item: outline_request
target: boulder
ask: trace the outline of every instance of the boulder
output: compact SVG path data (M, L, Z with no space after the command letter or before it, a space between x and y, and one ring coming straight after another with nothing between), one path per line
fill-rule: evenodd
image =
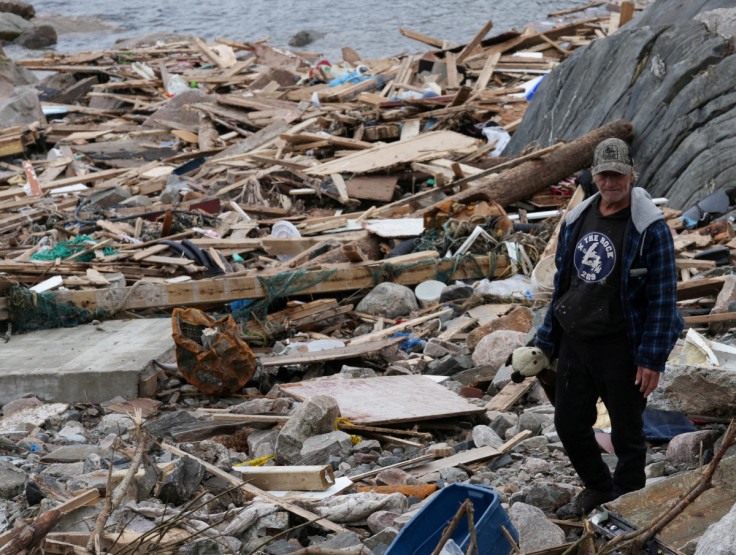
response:
M344 457L349 454L352 446L352 440L349 434L338 430L334 430L328 433L316 435L305 439L300 452L300 464L313 465L327 464L331 456Z
M159 489L157 497L164 502L178 506L188 501L203 479L205 472L205 468L197 461L190 457L186 456L176 460L176 466L172 472L168 475Z
M524 333L528 333L532 326L534 314L530 308L522 306L518 306L509 313L475 329L468 334L467 341L467 345L471 348L475 348L481 339L494 331L501 330L510 330Z
M504 444L504 440L490 427L485 425L478 425L473 428L472 433L473 442L477 448L488 446L499 448Z
M43 49L57 44L57 34L55 29L50 25L39 25L31 28L20 34L13 42L13 43L28 49Z
M510 507L509 514L510 519L519 534L519 547L524 553L557 547L565 542L565 533L560 527L548 520L542 510L534 506L519 501Z
M524 488L522 490L525 503L532 505L545 512L553 512L571 501L575 492L575 488L570 485L562 483L538 482Z
M736 505L734 505L728 513L717 522L709 526L698 542L694 555L728 555L736 553Z
M28 124L39 121L45 124L46 120L36 93L34 88L25 86L23 87L16 87L9 96L0 101L0 120L4 127L10 127L15 125Z
M252 458L259 458L272 455L274 453L276 441L279 434L278 430L257 430L248 435L247 442L249 456Z
M407 287L390 282L383 282L374 288L356 307L356 311L370 314L376 316L394 319L407 316L410 312L418 310L418 305L413 291Z
M526 338L526 333L507 330L501 330L490 333L480 340L473 353L473 362L478 366L489 366L495 371L503 366L508 357L515 349L524 345Z
M718 432L711 430L700 430L702 431L691 432L680 434L670 440L666 454L669 461L678 462L696 463L699 462L701 448L701 442L703 451L712 448L718 436Z
M311 398L297 407L280 432L276 441L275 454L276 461L280 464L295 464L301 457L300 453L305 440L310 437L332 431L336 419L340 417L340 411L335 399L328 396L320 395Z
M684 414L695 414L716 417L731 416L736 402L736 372L721 369L716 367L677 365L668 365L666 370L660 377L659 387L650 395L647 407Z
M0 12L8 13L12 13L21 17L27 20L31 20L35 15L35 8L29 3L17 0L0 0Z
M736 169L730 161L736 142L736 105L732 100L736 86L736 57L732 56L734 7L732 3L721 0L684 1L657 0L639 17L612 35L577 50L545 78L536 92L522 122L502 154L517 155L532 141L539 147L548 146L561 139L571 140L618 118L631 122L635 131L632 150L639 174L638 181L654 197L667 197L671 208L687 208L715 190L730 188L736 177ZM581 161L581 169L592 161ZM717 7L717 13L706 13Z
M0 499L11 499L23 492L25 483L27 479L26 473L16 468L12 465L6 462L0 461Z
M21 16L11 12L0 12L0 40L11 41L15 39L25 31L30 29L34 26Z

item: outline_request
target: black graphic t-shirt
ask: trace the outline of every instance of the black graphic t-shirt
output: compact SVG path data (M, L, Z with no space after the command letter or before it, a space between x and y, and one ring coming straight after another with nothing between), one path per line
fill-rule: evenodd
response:
M601 215L597 202L587 210L583 220L580 224L574 250L570 287L555 305L555 315L565 331L573 338L582 339L618 339L625 335L625 324L620 300L621 262L627 228L630 220L630 207L607 216Z

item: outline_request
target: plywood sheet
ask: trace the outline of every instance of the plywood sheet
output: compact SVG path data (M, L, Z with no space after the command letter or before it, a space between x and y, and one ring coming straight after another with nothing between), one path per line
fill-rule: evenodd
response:
M279 386L283 391L303 400L319 395L328 395L336 399L343 417L356 424L384 424L406 422L480 413L484 412L483 408L472 404L453 392L419 374L410 376L391 376L355 379L335 379L307 381Z
M398 176L363 176L350 179L346 184L348 196L352 198L364 200L372 200L384 202L390 202L393 198L395 190L398 180Z

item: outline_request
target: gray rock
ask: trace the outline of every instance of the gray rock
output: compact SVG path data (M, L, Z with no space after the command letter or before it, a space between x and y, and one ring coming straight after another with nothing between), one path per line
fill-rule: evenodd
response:
M361 378L374 377L378 374L372 369L370 368L347 366L349 365L343 365L340 371L340 374L345 374L352 378Z
M302 548L293 543L284 539L280 539L273 542L263 548L263 552L264 552L268 555L286 555L293 552L297 551Z
M217 539L205 538L194 540L193 542L185 544L178 550L181 555L225 555L239 552L242 544L238 539L230 536L219 536Z
M700 455L702 442L703 451L712 447L718 437L718 432L711 430L703 430L699 431L681 434L671 439L666 454L669 460L675 462L698 462Z
M545 436L535 436L527 439L523 441L516 446L512 449L514 452L523 451L547 451L547 446L549 442Z
M528 430L535 436L540 434L543 428L549 420L542 415L530 412L524 412L519 418L517 428L519 432L526 430Z
M382 544L387 546L391 544L398 534L398 529L391 527L387 527L375 534L375 535L365 539L363 543L366 547L372 550Z
M279 430L257 430L249 435L247 439L248 451L250 458L258 458L274 454L276 441L279 434Z
M648 407L683 414L695 414L718 417L731 415L732 407L736 405L736 372L710 367L679 365L668 365L666 371L661 374L659 386L649 397Z
M511 382L511 375L513 372L513 368L509 365L502 365L497 371L488 390L492 389L495 391L499 391Z
M518 416L513 413L498 413L493 415L490 426L500 437L504 437L506 431L518 423ZM491 413L487 413L489 417L491 417Z
M115 413L104 415L97 427L99 431L105 434L113 433L122 435L126 432L135 428L135 424L132 418L127 415Z
M280 464L295 464L301 457L300 453L304 442L307 438L316 435L330 432L333 428L335 420L340 417L340 412L335 398L319 395L308 400L297 407L280 432L276 442L275 453L276 461Z
M525 459L523 463L523 467L529 474L534 475L538 473L545 473L550 471L550 463L546 460L534 457L530 457Z
M187 411L182 410L169 413L155 420L149 420L143 425L152 435L158 439L162 439L168 434L173 433L178 427L187 426L199 421Z
M478 366L489 366L494 369L498 369L503 366L509 355L518 347L523 346L526 339L526 333L507 330L498 330L487 335L480 340L473 353L473 361Z
M9 96L0 100L0 119L6 127L17 125L32 123L38 121L46 124L46 120L36 93L34 88L26 86L15 87Z
M532 141L540 147L548 146L559 139L573 139L616 119L630 121L636 131L632 146L640 182L653 197L667 197L671 208L687 208L715 190L729 188L736 177L736 169L730 162L736 142L736 131L733 92L736 87L736 59L728 54L731 42L721 34L732 34L732 24L710 30L706 25L692 19L696 14L727 6L731 9L727 19L722 12L708 18L709 22L733 19L733 3L716 0L693 2L658 0L648 7L645 14L610 36L579 49L545 78L503 154L516 155Z
M315 37L309 31L303 30L298 32L290 38L288 44L293 47L299 48L307 45L314 41Z
M425 372L425 374L441 376L448 376L453 375L460 371L462 368L457 358L448 354L442 358L429 363Z
M253 399L231 407L230 412L237 414L255 415L264 414L284 414L288 412L290 407L290 402L286 399L281 398L277 399Z
M205 472L205 468L197 461L190 457L186 456L176 460L176 467L166 478L164 482L159 489L157 496L161 501L178 506L188 501L203 479Z
M504 441L491 427L484 425L476 425L472 431L472 437L476 447L478 448L486 446L490 446L496 448L503 446Z
M25 398L16 399L7 403L2 406L2 410L3 416L9 416L9 415L29 407L35 406L39 406L44 403L35 397L23 397Z
M467 354L467 345L459 345L452 342L443 340L436 338L430 338L427 342L424 348L423 354L436 358L442 357L449 354L452 355L462 355Z
M647 479L658 478L664 476L665 468L665 462L661 461L647 465L645 468L645 475Z
M367 524L372 533L375 534L379 533L382 529L395 526L394 520L400 516L399 513L382 510L374 513L367 518Z
M556 547L565 543L565 533L561 528L547 519L543 511L535 506L520 502L512 505L509 511L510 520L519 533L519 547L524 553Z
M736 505L734 505L729 512L718 521L708 527L698 543L697 547L695 551L695 555L730 555L736 552Z
M28 49L44 49L57 44L57 34L55 29L50 25L45 24L43 25L35 26L21 33L13 42L13 43Z
M131 197L131 193L127 190L119 186L116 186L111 188L94 191L88 196L89 202L92 204L96 204L102 208L106 208L121 203L122 201Z
M337 533L333 536L325 541L315 544L324 549L339 550L354 547L361 545L360 537L354 532L340 532L342 533Z
M415 311L419 308L413 291L407 287L390 282L383 282L374 288L356 307L356 311L393 319L409 315L410 311Z
M471 297L473 293L473 288L467 285L451 284L443 288L441 292L439 302L442 303L453 301L464 301Z
M553 512L564 505L570 502L574 496L575 488L569 485L560 483L540 482L542 483L536 483L522 489L522 493L524 493L524 502L530 505L537 507L545 512Z
M330 459L330 455L347 456L350 452L352 445L352 440L349 434L339 430L335 430L326 434L321 434L307 438L303 443L300 453L300 464L313 465L327 464Z
M17 15L27 20L31 20L35 15L35 8L29 3L18 0L2 0L0 3L0 12L9 12Z
M16 468L12 465L6 462L0 461L0 499L11 499L23 492L25 482L27 481L27 477L26 473Z
M12 41L26 31L30 29L34 26L21 16L10 12L0 12L0 40Z
M459 468L451 467L449 468L441 469L439 472L440 477L448 483L458 483L467 481L469 478L468 473Z

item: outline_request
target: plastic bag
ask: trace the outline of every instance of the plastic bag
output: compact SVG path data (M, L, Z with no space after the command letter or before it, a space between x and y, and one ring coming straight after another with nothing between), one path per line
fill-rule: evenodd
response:
M501 280L495 280L491 281L487 279L480 280L473 285L474 294L482 294L493 295L503 297L529 298L531 286L531 282L529 278L520 274L516 274L509 278Z
M175 308L172 315L173 338L175 343L177 364L185 379L204 393L217 395L233 393L242 388L252 378L257 366L256 359L249 347L240 337L238 326L232 316L227 316L219 320L215 320L196 308L183 309Z

